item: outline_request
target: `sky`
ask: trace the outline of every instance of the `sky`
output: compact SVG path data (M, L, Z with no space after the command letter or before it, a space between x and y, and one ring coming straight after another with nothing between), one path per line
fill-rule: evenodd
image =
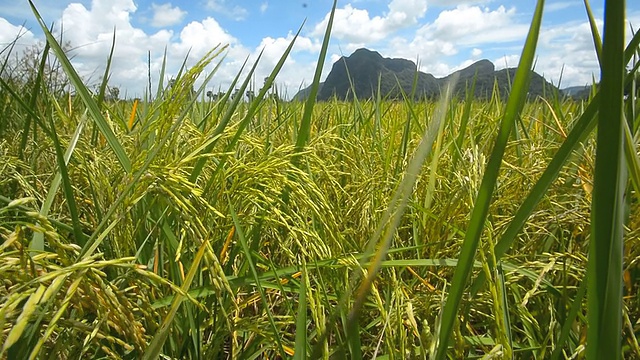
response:
M149 72L154 86L158 83L165 51L167 59L166 81L177 73L183 62L192 65L215 46L228 45L224 53L205 71L210 73L219 62L218 69L207 86L208 90L226 90L246 59L251 66L261 53L253 83L258 89L300 29L293 50L276 80L280 92L289 98L312 81L333 0L197 0L191 1L161 0L33 0L45 23L53 25L54 33L70 46L70 56L75 68L88 84L98 84L105 68L115 28L116 42L109 85L120 88L121 97L142 97L148 85ZM334 62L362 47L377 51L384 57L409 59L417 63L421 71L442 77L482 59L489 59L499 68L516 67L535 7L534 0L339 0L322 79L326 78ZM534 70L561 88L588 84L599 77L598 65L583 0L546 0ZM44 41L44 36L26 0L0 0L0 52L20 34L17 51ZM627 0L627 28L640 28L640 0ZM602 31L603 0L589 2Z

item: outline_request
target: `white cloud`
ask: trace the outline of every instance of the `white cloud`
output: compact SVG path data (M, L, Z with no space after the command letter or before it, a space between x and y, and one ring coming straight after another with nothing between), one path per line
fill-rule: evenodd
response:
M188 12L181 10L178 6L174 7L169 3L159 5L154 3L152 5L153 17L151 21L151 25L155 27L162 27L174 25L179 23L183 20L187 13Z
M85 8L82 4L72 3L63 11L61 20L56 22L59 26L56 31L63 31L63 42L69 42L74 50L71 55L76 69L90 84L98 81L104 70L105 63L110 51L114 31L115 29L116 43L113 59L111 81L112 85L132 89L132 91L142 91L147 80L147 58L150 51L153 63L160 63L164 47L169 44L173 36L173 31L161 30L149 35L131 24L131 17L138 9L132 0L93 0L90 8Z
M268 8L268 2L263 2L265 3L262 3L260 7L260 11L261 13L265 13Z
M388 7L389 7L389 12L386 17L386 27L391 31L401 28L417 24L419 19L423 17L427 10L427 0L392 0Z
M91 83L96 83L103 72L115 27L117 40L112 67L111 84L119 87L130 96L142 95L147 83L147 55L151 52L151 74L155 85L162 64L165 47L167 52L167 77L174 76L188 53L187 65L191 65L218 44L229 44L225 58L209 87L225 89L236 75L245 59L249 59L245 74L263 48L263 54L254 76L257 87L273 68L293 38L291 33L284 36L270 34L256 46L247 47L212 17L200 18L185 25L178 31L161 30L154 32L134 26L131 19L139 15L134 0L92 0L90 6L75 2L59 13L61 18L44 18L59 25L57 32L64 28L64 41L69 41L76 50L72 53L74 65L80 74ZM349 55L359 47L373 48L386 57L400 57L419 62L420 69L440 77L467 66L481 57L493 60L497 67L516 66L529 24L520 22L521 15L514 8L463 5L459 5L462 1L448 2L459 6L445 8L430 23L419 24L427 9L426 1L417 0L388 0L388 11L381 14L373 14L348 4L336 10L333 37L342 40L339 46L332 45L322 73L326 76L332 65L342 55ZM560 24L545 24L540 35L536 70L555 83L563 70L563 86L589 83L593 73L598 78L598 67L588 24L584 20ZM311 82L327 18L300 37L276 81L292 96L301 84L307 85ZM0 18L0 42L5 44L13 40L16 33L23 28ZM175 17L184 16L182 9L167 4L155 6L156 13L174 11ZM209 6L224 6L217 9L232 14L232 1L209 1ZM34 44L38 39L30 31L20 40L26 44ZM640 24L640 13L629 13L632 24ZM156 25L169 21L172 16L157 19ZM448 5L442 0L428 3ZM267 0L262 0L262 6L269 7ZM413 37L404 35L413 30Z
M223 29L215 19L208 17L201 21L193 21L186 25L181 31L179 35L179 42L173 44L173 49L184 55L190 51L194 57L201 57L212 48L219 44L226 45L228 44L233 45L238 45L238 40Z
M392 39L384 51L388 56L412 59L420 58L421 70L431 73L435 76L440 77L467 66L476 59L499 44L523 41L526 36L529 24L520 24L515 19L517 15L515 8L508 10L500 5L495 11L486 7L459 5L453 9L445 10L440 13L433 22L425 24L416 30L414 37L409 39L401 37ZM456 65L452 63L452 56L460 54L463 49L469 49L463 53L472 55ZM506 27L510 31L503 31Z
M26 47L34 44L37 42L33 33L21 25L20 26L16 26L10 23L4 18L0 18L0 50L4 49L7 46L16 41L16 45Z
M265 49L254 76L257 86L261 85L263 77L269 74L295 35L291 33L283 37L265 37L253 51L242 45L239 40L228 32L212 17L189 22L175 35L173 31L161 30L151 34L132 24L132 18L136 15L137 7L132 0L93 0L89 7L76 3L68 5L61 15L61 19L53 21L59 25L56 32L64 31L63 41L69 42L74 50L71 55L74 66L90 87L98 83L103 73L111 45L114 28L116 32L116 43L111 71L110 84L121 88L121 95L130 97L139 96L145 91L150 71L153 85L157 84L166 49L166 80L175 75L187 55L187 66L191 66L207 52L218 45L230 45L224 52L225 57L217 59L204 73L212 71L218 61L223 61L208 88L220 88L225 90L241 68L243 62L248 59L245 75L257 57L257 53ZM317 39L299 35L292 52L300 57L289 57L276 82L292 97L305 79L309 80L313 73L317 56L308 56L318 53L321 45ZM12 40L21 28L0 17L0 40L7 42ZM34 44L37 38L28 31L22 39ZM148 54L152 68L148 69Z
M553 12L563 10L570 7L575 6L580 4L579 2L571 1L559 1L561 2L557 2L549 3L545 4L545 11L548 12Z
M507 10L503 5L492 11L488 7L482 8L475 6L460 5L454 9L441 12L434 22L425 26L418 30L418 34L430 38L453 42L464 45L507 42L525 38L530 24L519 24L514 21L517 9L513 8Z
M306 86L312 80L315 69L315 61L309 61L306 55L319 53L322 44L317 40L302 36L298 36L290 54L278 75L276 81L281 91L286 92L290 98L298 91L301 86ZM290 32L286 37L270 38L272 37L265 37L253 52L251 58L255 60L260 52L263 53L257 68L255 78L260 80L255 82L258 87L261 85L262 79L270 74L295 36ZM311 58L318 58L315 55ZM307 58L307 62L302 60Z
M388 4L389 11L383 16L377 16L371 17L367 10L355 8L349 3L342 8L336 8L332 32L333 37L346 40L350 42L358 42L362 43L379 41L389 36L397 30L415 25L425 14L427 9L427 0L393 0ZM312 33L315 36L321 36L324 32L328 24L329 14L327 14L323 20L316 25Z
M368 11L354 8L348 3L344 8L340 8L335 11L332 33L333 37L340 39L344 39L350 42L354 42L377 41L382 39L387 35L384 28L384 20L378 16L370 18ZM324 33L328 23L329 14L324 20L316 25L312 33L315 36L320 36Z
M206 4L207 8L238 21L244 20L248 15L248 10L238 5L229 5L226 0L208 0Z
M520 59L520 55L514 55L505 55L498 58L492 60L495 66L496 70L500 70L501 69L517 67Z
M446 7L451 7L461 5L468 5L477 4L488 3L494 0L431 0L428 2L432 5Z

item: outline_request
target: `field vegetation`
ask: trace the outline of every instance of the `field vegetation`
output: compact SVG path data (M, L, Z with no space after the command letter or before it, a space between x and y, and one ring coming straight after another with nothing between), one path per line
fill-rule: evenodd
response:
M503 99L497 90L489 100L458 99L446 87L437 101L419 102L407 93L403 102L384 99L314 102L331 30L330 20L311 92L306 102L286 102L270 94L290 46L261 89L249 89L255 65L240 73L226 93L255 91L249 101L239 96L206 97L207 85L215 71L203 76L205 67L220 63L225 46L216 47L193 67L182 69L170 87L163 84L139 101L108 99L109 56L103 82L93 92L75 72L65 52L33 8L48 41L24 74L10 61L12 48L4 49L0 86L0 358L246 359L311 358L335 359L486 358L567 359L640 358L640 201L640 120L637 96L623 94L638 72L639 34L625 45L624 1L607 1L603 42L594 26L594 42L602 68L601 80L587 101L575 101L553 92L544 98L526 99L527 80L533 66L544 1L539 1L509 96Z

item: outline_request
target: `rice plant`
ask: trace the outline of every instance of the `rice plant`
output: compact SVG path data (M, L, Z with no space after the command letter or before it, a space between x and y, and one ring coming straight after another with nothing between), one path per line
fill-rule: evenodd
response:
M216 47L192 67L184 66L170 87L161 84L155 97L115 101L104 98L105 82L97 93L90 92L35 8L34 13L48 39L31 87L4 70L0 72L0 278L0 358L248 359L263 358L381 359L430 358L639 358L640 170L638 97L624 95L623 89L634 86L640 64L631 60L640 52L640 34L625 45L624 2L606 1L603 37L593 25L593 37L602 69L599 85L585 102L560 97L526 98L526 90L544 12L544 0L539 0L509 97L502 99L497 91L490 100L458 99L445 89L436 101L372 99L297 103L266 96L295 42L295 37L268 78L266 86L246 104L238 97L204 101L204 88L215 71L203 76L204 68L218 69L227 47ZM61 93L44 83L45 63L56 58L76 93ZM246 92L260 58L240 71L229 88ZM332 28L329 20L314 82L316 92ZM204 79L194 95L191 90L199 77ZM589 21L595 23L585 0Z

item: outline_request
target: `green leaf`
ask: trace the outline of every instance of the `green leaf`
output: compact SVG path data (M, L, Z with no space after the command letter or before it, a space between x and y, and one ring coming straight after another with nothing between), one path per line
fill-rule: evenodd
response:
M56 55L75 88L78 95L84 102L93 120L111 148L114 152L125 172L130 173L132 169L131 162L126 153L123 147L118 140L110 126L102 114L97 104L92 97L82 80L73 67L69 59L55 38L46 26L43 20L32 1L28 1L36 18L44 33L51 48Z
M544 0L538 0L528 35L524 46L512 89L501 124L498 136L485 171L471 216L470 222L462 246L459 258L460 264L456 269L454 273L447 300L443 309L438 346L435 356L436 360L442 360L446 357L446 353L456 319L459 306L461 302L472 267L473 262L484 227L496 182L509 136L515 122L520 113L525 101L542 19Z
M308 280L306 264L302 256L302 272L298 295L298 309L296 323L296 328L294 360L300 360L307 359L307 296L306 292L307 290L306 285Z
M51 116L50 119L50 123L53 143L55 149L59 172L62 183L66 201L72 221L73 231L76 243L83 247L86 241L86 236L82 231L82 227L79 218L79 212L76 203L72 185L69 175L65 158L65 154L63 154L62 148L55 129L55 125ZM68 148L73 150L73 147ZM69 151L69 157L71 154Z
M45 200L41 206L40 213L43 216L48 216L49 211L57 193L62 180L62 172L60 171L55 175L47 193ZM80 136L81 135L85 125L85 116L83 115L68 145L63 157L64 166L67 166L75 149ZM35 251L44 251L44 234L41 232L34 232L32 240L29 246L30 250ZM57 109L59 114L63 114L59 106ZM54 99L53 103L57 106L58 105Z
M259 277L253 260L253 256L248 245L242 228L234 208L229 198L228 206L229 204L229 210L231 214L238 238L241 244L245 257L250 269L262 302L270 324L274 332L274 335L279 352L281 357L285 358L285 352L282 343L280 339L278 327L277 327L272 313L270 309L270 305L267 299L263 288L261 285Z
M178 310L185 296L179 293L174 297L171 307L160 328L153 338L151 342L142 357L143 360L153 360L158 359L168 335L171 330L173 321ZM206 250L210 246L207 239L205 239L200 246L198 251L195 256L190 268L181 287L182 293L187 293L196 274Z
M591 218L591 238L589 244L587 307L588 330L587 335L587 359L621 358L622 334L622 308L623 282L622 277L624 218L624 194L627 180L624 153L624 129L625 125L623 105L624 97L624 79L625 65L624 58L625 24L620 20L625 18L625 1L605 1L605 15L604 38L601 62L601 94L598 124L596 158Z
M602 42L597 25L596 20L592 12L591 7L588 0L584 0L585 9L587 13L588 18L591 31L595 49L597 57L599 63L602 64Z

